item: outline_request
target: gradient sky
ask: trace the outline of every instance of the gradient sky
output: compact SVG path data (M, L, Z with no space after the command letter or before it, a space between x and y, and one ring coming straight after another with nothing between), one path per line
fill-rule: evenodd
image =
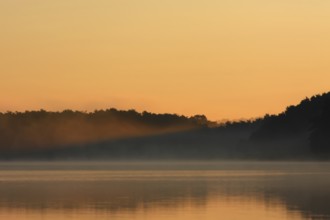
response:
M330 90L330 0L324 0L192 0L4 0L0 0L0 111L35 109L59 110L70 108L89 111L98 108L114 107L124 109L134 108L140 111L166 112L191 115L204 113L211 119L234 119L261 116L266 113L278 113L288 105L297 104L302 98Z

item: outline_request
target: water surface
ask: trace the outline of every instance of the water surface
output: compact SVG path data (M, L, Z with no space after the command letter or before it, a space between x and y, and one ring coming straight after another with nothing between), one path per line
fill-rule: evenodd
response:
M265 219L330 219L330 163L302 162L172 162L167 162L72 162L8 162L0 163L0 219L119 219L190 219L224 219L228 220Z

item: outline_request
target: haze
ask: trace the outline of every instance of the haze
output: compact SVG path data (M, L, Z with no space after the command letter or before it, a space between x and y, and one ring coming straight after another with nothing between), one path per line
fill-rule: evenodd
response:
M171 0L163 1L141 0L137 1L131 0L118 1L110 0L56 0L51 1L37 0L0 0L0 7L0 106L0 111L17 111L43 108L49 110L75 109L84 110L113 107L126 109L131 108L156 112L170 112L188 115L203 113L211 119L230 119L255 117L268 113L278 113L288 105L296 103L306 96L329 90L330 68L329 58L330 44L330 2L325 0L279 0L275 1L253 0L207 0L203 1L187 0Z

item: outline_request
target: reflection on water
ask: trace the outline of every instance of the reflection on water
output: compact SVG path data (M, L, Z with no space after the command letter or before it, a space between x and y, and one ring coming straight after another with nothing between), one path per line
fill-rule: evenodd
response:
M330 211L329 207L330 197L330 163L244 162L194 163L122 163L67 163L0 163L0 219L139 219L237 219L330 219Z

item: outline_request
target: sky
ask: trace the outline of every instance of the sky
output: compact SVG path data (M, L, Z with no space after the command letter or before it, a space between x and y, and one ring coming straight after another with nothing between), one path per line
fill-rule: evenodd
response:
M298 103L307 96L328 91L330 83L330 0L278 0L274 1L256 0L138 0L0 0L0 111L18 111L42 109L53 110L74 109L88 111L105 108L134 109L141 111L145 110L160 113L174 113L188 115L203 114L213 120L251 118L283 111L286 106Z

